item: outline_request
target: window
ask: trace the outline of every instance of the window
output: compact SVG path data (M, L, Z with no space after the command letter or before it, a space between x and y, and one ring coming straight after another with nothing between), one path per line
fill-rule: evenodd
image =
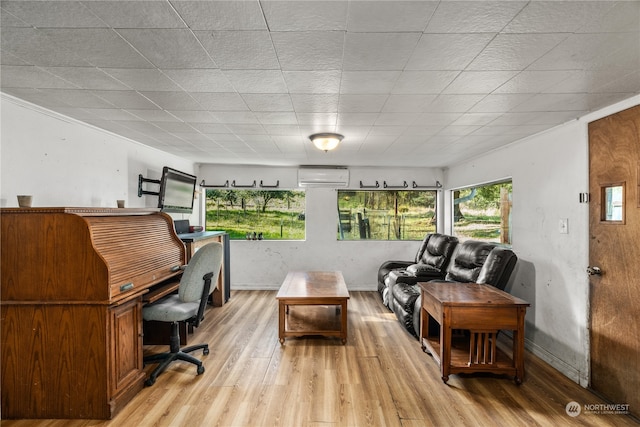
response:
M206 230L225 230L232 239L305 240L305 191L255 190L208 190L206 192Z
M349 240L371 239L380 240L422 240L426 234L436 230L435 216L436 208L436 191L398 190L378 190L368 191L338 190L338 240Z
M512 182L508 181L481 186L460 189L453 192L453 234L461 240L472 239L511 245L511 208Z

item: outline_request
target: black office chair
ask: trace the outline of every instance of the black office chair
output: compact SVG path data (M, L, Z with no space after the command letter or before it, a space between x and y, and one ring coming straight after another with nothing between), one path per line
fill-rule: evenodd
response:
M158 375L165 371L169 364L176 360L180 360L192 363L197 366L197 375L202 374L205 370L201 361L189 354L195 350L202 349L205 356L210 352L207 344L195 345L180 349L179 322L184 320L195 327L199 326L204 314L208 298L212 291L211 284L217 282L221 266L223 254L223 245L217 242L206 245L197 250L185 268L179 286L178 293L170 295L154 303L143 307L142 314L144 320L154 321L171 322L170 351L145 357L143 363L159 363L144 384L150 386L154 384Z

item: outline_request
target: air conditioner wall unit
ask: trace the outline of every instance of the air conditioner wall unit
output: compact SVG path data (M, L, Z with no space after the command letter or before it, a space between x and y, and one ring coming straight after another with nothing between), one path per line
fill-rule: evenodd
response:
M298 169L298 185L301 187L326 187L330 188L337 187L347 187L349 183L349 170L344 167L302 167Z

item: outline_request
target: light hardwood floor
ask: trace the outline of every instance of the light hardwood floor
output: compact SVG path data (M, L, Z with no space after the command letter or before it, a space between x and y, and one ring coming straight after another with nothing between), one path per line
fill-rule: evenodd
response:
M377 292L352 292L349 304L349 334L347 344L342 346L339 339L311 338L289 339L281 346L278 341L276 291L235 291L224 307L208 309L205 321L189 339L190 343L209 342L211 351L209 355L195 354L205 362L206 373L196 377L195 366L180 362L174 364L159 377L155 385L144 389L111 421L83 420L6 420L1 425L9 427L154 426L273 426L309 427L330 426L564 426L629 426L638 424L628 416L582 413L574 418L568 416L564 407L573 400L581 405L603 403L601 399L569 380L528 352L526 356L526 379L520 387L507 377L452 375L446 385L441 380L436 362L421 350L417 340L404 331L393 314L383 306ZM145 352L164 351L164 346L145 347Z

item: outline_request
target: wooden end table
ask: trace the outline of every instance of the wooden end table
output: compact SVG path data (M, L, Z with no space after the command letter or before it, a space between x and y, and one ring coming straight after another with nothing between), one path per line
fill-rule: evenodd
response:
M349 298L349 293L341 272L311 271L295 271L288 273L276 297L279 303L279 341L283 345L286 337L296 337L308 335L334 336L341 338L343 345L347 341L347 302ZM287 316L289 312L289 307L294 305L307 306L333 305L338 306L335 311L339 309L341 313L340 330L329 330L321 329L316 325L310 325L305 329L287 329Z
M440 365L442 379L446 384L450 374L486 372L513 375L516 384L520 384L524 378L524 320L526 309L530 304L492 286L473 283L435 282L419 283L422 294L420 341L424 351L430 353ZM513 330L513 348L511 357L496 347L497 333L501 330ZM436 320L440 325L439 335L429 335L429 317ZM468 331L456 337L451 336L454 330Z

